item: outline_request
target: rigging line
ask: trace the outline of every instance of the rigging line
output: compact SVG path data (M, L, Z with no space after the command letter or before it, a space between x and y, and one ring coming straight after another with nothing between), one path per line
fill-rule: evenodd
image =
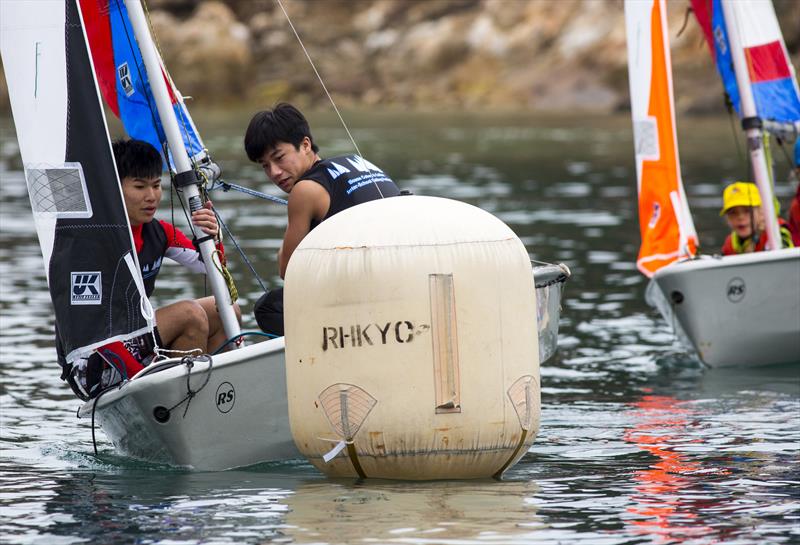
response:
M230 230L217 211L215 209L215 213L220 224L226 232L228 236L235 246L253 275L261 286L262 289L266 294L267 290L263 281L255 269L252 263L238 243Z
M266 333L259 331L245 331L228 339L222 344L213 352L209 355L213 356L220 353L224 347L233 342L237 342L247 336L258 336L267 337L268 339L272 339L279 338L279 336L274 334Z
M179 94L170 74L163 65L163 56L158 39L152 24L146 0L141 0L141 4L154 46L162 63L160 67L163 75L167 81L168 85L170 85L176 93L175 97L179 106L185 106L184 100L177 100ZM186 120L181 110L181 116L175 115L176 119L180 119L179 127L183 130L183 140L182 144L186 147L186 143L190 141L189 134L186 124ZM190 155L187 149L187 153L194 169L197 165L194 156Z
M723 91L725 104L727 111L735 146L740 163L745 164L746 160L742 151L741 143L738 136L739 135L739 131L735 123L733 109L733 105L727 92Z
M174 229L175 223L175 217L174 196L178 193L178 189L175 183L175 178L172 173L172 169L169 169L170 185L170 201L171 223ZM173 228L173 243L177 245L177 234ZM183 203L179 195L179 201L183 207ZM186 214L185 208L183 208L184 214ZM187 217L187 220L190 221L190 218Z
M175 183L175 176L170 168L171 188L174 188L183 212L184 216L188 223L190 232L191 232L193 237L196 237L195 229L192 223L191 210L187 210L186 205L182 197L183 189L178 187ZM208 296L208 275L203 275L204 291L204 295ZM174 206L172 200L172 192L171 195L171 206L173 206L173 222L172 220L173 229L175 229L174 214ZM196 248L197 252L200 252L199 248ZM177 240L177 233L174 234Z
M290 18L281 0L275 0L281 9L285 16L305 55L316 75L340 121L359 156L363 157L350 131L334 101L312 59ZM373 179L373 182L381 198L385 198L378 184Z
M252 189L222 180L217 180L206 190L211 191L216 190L221 188L225 193L231 189L232 189L246 194L252 196L278 203L279 204L287 205L288 201L279 197L277 197Z
M777 138L776 140L781 151L786 161L790 168L790 171L796 168L794 164L794 160L790 156L787 151L785 145L785 140L781 138Z

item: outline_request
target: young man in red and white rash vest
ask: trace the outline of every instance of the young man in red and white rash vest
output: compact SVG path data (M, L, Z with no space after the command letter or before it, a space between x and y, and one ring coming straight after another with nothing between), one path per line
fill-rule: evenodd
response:
M379 168L356 154L323 159L319 155L307 121L301 112L290 104L280 103L272 109L256 113L250 121L244 140L245 151L251 161L259 163L270 180L288 195L288 223L281 247L278 252L279 273L283 279L291 255L306 235L324 220L341 211L364 202L399 195L400 191L393 181ZM260 328L267 333L283 336L283 288L270 290L255 303L254 312Z
M162 157L150 143L138 140L117 140L112 146L125 204L146 294L150 298L164 257L179 263L193 272L204 273L205 269L198 251L190 239L172 224L154 217L162 196L161 178ZM178 351L198 351L205 353L222 345L226 337L213 295L195 300L182 300L155 310L157 328L155 335L159 346ZM141 338L123 342L113 342L101 347L97 351L102 359L94 355L71 370L70 376L64 376L80 397L93 398L104 388L119 381L124 374L130 377L143 368L152 356L152 336L146 335ZM209 201L205 207L192 213L191 222L206 235L217 237L219 232L218 222ZM235 306L236 314L240 316L239 307ZM64 359L59 352L59 361ZM223 251L220 243L218 250Z

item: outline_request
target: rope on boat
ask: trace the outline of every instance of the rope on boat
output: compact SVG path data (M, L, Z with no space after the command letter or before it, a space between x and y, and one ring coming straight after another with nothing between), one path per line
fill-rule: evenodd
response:
M153 363L170 359L169 354L175 355L179 355L182 357L191 357L195 354L201 352L199 348L192 349L187 351L163 348L158 345L157 340L153 333L154 349L153 347L154 355L152 362Z
M238 291L236 287L232 276L224 262L225 257L219 249L215 249L212 255L212 264L220 273L225 281L231 298L231 302L234 303L238 300ZM213 260L213 256L217 256L217 260Z
M535 284L535 288L543 288L555 284L564 284L571 276L571 272L568 266L563 263L556 263L556 264L530 259L530 263L553 268L552 270L547 272L546 277L542 280L537 280L534 277Z
M175 409L186 402L183 415L184 419L188 411L191 401L199 392L203 390L210 381L213 365L213 359L211 355L203 354L202 355L193 357L188 355L183 357L180 363L186 365L187 369L187 380L186 385L187 393L185 397L166 411L168 415ZM103 390L93 399L91 414L91 432L94 455L98 455L95 427L95 416L98 403L103 395L113 390L117 390L128 381L122 381ZM194 361L200 359L207 360L209 365L206 374L205 380L198 389L193 390L190 383L191 371L194 365ZM232 340L254 332L247 332L234 337ZM79 411L77 417L80 418Z
M232 189L249 195L284 205L288 205L288 201L279 197L274 196L236 184L220 180L216 180L206 189L209 191L215 190L220 188L225 192L226 192Z
M244 251L238 243L230 230L220 216L216 211L218 221L225 231L255 278L258 282L264 292L266 293L267 289L262 279L255 269L252 263L247 256Z
M211 355L205 354L196 357L188 356L183 357L181 361L187 368L187 380L186 384L187 392L186 396L180 401L168 409L166 409L167 414L169 414L175 409L184 403L186 403L184 410L183 417L185 418L189 408L191 401L199 392L203 390L208 383L212 374L213 362ZM190 382L191 375L191 371L194 366L194 361L197 359L204 359L208 361L208 367L205 380L201 386L196 390L192 390Z
M210 355L216 355L220 353L226 346L230 344L238 341L243 338L247 336L261 336L266 337L270 339L279 338L279 336L274 334L266 333L259 331L246 331L239 334L228 339L221 345L215 350Z
M98 453L95 430L95 416L97 405L99 401L102 396L110 391L118 389L122 386L123 382L110 386L105 389L100 391L97 396L93 400L91 415L91 432L93 448L94 455L97 457ZM79 412L77 417L80 418ZM80 411L80 408L77 410Z

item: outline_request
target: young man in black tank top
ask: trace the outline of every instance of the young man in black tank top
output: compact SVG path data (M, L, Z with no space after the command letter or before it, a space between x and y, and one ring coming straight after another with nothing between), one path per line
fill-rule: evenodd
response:
M345 209L371 200L399 195L399 189L382 170L357 155L348 155L325 159L320 158L307 121L300 111L290 104L280 103L273 109L259 112L253 116L247 129L244 141L245 150L251 161L259 163L270 180L288 194L288 222L282 245L278 252L279 273L283 279L291 255L306 235L323 220ZM283 336L283 288L278 288L264 295L256 302L254 310L259 327L267 333Z

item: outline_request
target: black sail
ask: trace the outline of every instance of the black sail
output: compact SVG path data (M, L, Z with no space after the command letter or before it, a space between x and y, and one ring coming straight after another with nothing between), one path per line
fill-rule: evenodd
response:
M108 340L129 338L147 331L149 327L142 310L142 295L137 288L138 266L130 267L129 263L135 263L130 230L120 190L103 111L81 22L77 0L66 0L65 34L67 89L67 109L65 165L80 164L85 182L85 192L91 207L91 216L79 218L59 217L56 222L53 249L49 264L49 287L54 307L59 338L68 361L85 355Z

